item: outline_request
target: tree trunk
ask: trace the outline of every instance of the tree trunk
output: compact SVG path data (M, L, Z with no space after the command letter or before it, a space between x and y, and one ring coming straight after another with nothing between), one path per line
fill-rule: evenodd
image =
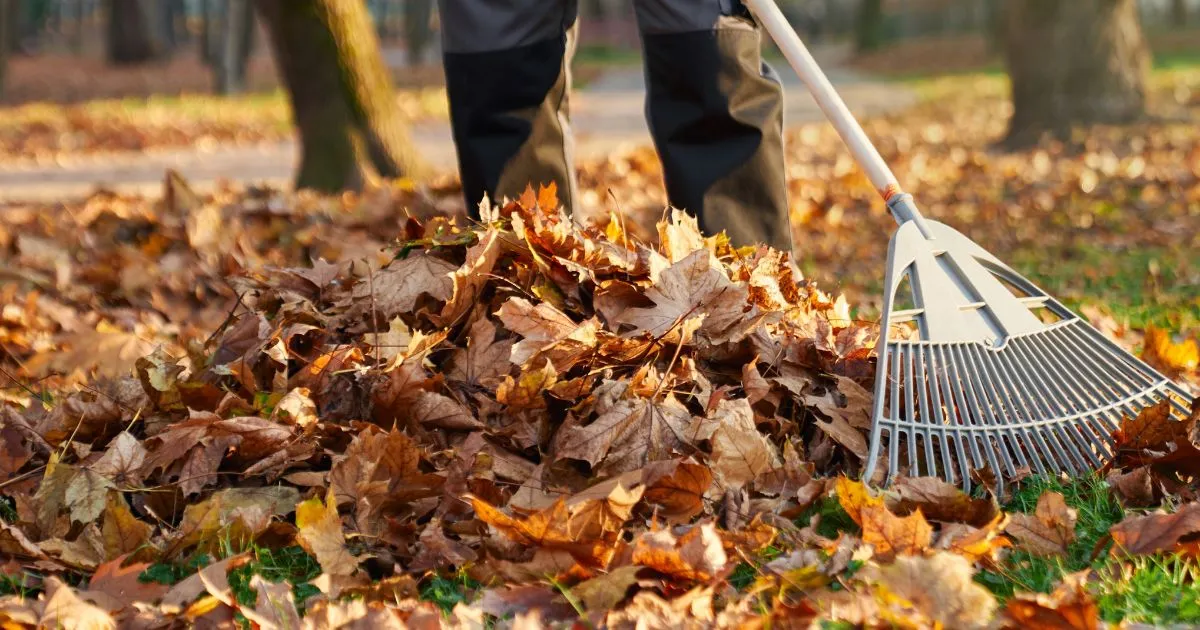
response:
M255 4L270 35L275 61L288 89L293 116L300 138L302 158L296 177L296 187L330 191L359 188L371 176L395 177L419 175L422 169L395 101L395 91L363 0L255 0Z
M859 9L856 22L856 47L859 52L867 52L876 50L882 46L884 37L883 19L884 15L882 0L862 0Z
M253 6L251 0L228 0L225 14L220 27L221 39L220 53L213 63L216 94L227 95L244 92L249 58L253 25Z
M155 58L161 53L151 28L153 16L148 14L146 5L139 0L108 0L108 56L110 63L117 65L127 65L145 62Z
M432 33L430 23L433 7L433 0L408 0L405 5L405 35L409 66L416 66L422 63L430 42Z
M13 10L17 0L0 0L0 96L4 95L5 82L7 65L7 61L10 55L11 43L9 40L11 33L10 22L13 16Z
M1009 0L1006 19L1005 55L1012 87L1014 113L1010 122L1007 144L1017 146L1034 143L1046 132L1065 138L1073 127L1104 123L1126 123L1143 116L1146 106L1146 80L1150 65L1150 55L1138 18L1136 0Z
M1172 7L1172 21L1175 28L1186 28L1188 21L1188 4L1187 0L1173 0Z

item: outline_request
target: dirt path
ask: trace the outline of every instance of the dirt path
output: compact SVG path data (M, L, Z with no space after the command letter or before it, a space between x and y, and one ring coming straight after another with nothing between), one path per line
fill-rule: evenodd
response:
M201 190L223 180L288 186L297 155L294 141L251 147L219 147L211 150L180 149L100 156L85 156L64 165L0 166L0 201L59 199L85 195L100 185L124 192L158 193L165 169L174 168ZM644 83L640 66L614 68L590 83L576 96L573 120L579 159L599 158L626 147L650 142L644 116ZM904 108L915 102L915 95L899 86L873 79L843 67L839 62L846 55L844 49L831 48L815 51L828 65L830 77L855 113L866 117ZM414 138L428 162L440 169L455 169L455 152L447 123L434 123L414 128ZM822 120L822 115L792 71L781 62L774 64L787 89L786 123L790 125Z

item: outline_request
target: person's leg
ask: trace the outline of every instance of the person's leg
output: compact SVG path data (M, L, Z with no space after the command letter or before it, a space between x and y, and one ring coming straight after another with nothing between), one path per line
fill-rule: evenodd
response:
M444 61L452 127L468 212L477 217L478 204L485 194L495 200L504 197L517 198L528 185L557 183L561 202L573 209L577 196L568 124L569 64L573 52L576 12L576 0L438 0L443 36Z
M783 152L783 116L782 89L775 73L761 60L761 33L738 0L635 0L645 57L647 84L647 118L662 165L670 204L694 213L705 232L727 231L735 247L764 243L789 252L792 246Z

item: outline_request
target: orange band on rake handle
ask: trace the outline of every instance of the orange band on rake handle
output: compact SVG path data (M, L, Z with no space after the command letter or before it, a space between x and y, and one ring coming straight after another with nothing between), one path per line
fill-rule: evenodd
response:
M890 202L896 195L901 193L902 191L898 185L894 184L889 184L885 189L879 191L885 202Z

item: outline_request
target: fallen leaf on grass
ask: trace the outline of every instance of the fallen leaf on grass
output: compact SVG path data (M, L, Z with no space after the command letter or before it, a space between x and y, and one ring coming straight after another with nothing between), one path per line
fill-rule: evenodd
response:
M301 620L293 600L291 586L286 582L270 583L258 575L254 575L248 585L257 592L256 602L254 608L240 607L241 613L263 630L287 630L301 627Z
M1200 347L1195 339L1186 339L1178 344L1173 341L1169 332L1150 325L1145 332L1144 350L1141 358L1157 367L1162 368L1169 372L1183 372L1197 369L1200 364Z
M169 587L158 583L140 581L139 576L149 567L151 563L134 563L122 567L128 556L121 556L97 567L88 583L87 592L88 596L102 595L108 611L112 614L137 602L154 603L167 592Z
M1114 544L1112 551L1114 555L1126 554L1145 555L1171 551L1186 539L1190 539L1200 532L1200 503L1192 503L1183 504L1176 512L1169 514L1158 513L1141 516L1130 516L1113 526L1109 532Z
M296 506L297 539L305 550L316 558L325 573L336 576L349 576L356 572L358 563L356 558L348 552L341 518L338 513L336 499L331 490L324 503L317 497L306 500Z
M899 494L899 499L895 504L890 506L895 512L902 514L918 508L928 520L950 523L965 523L974 527L982 527L993 521L1000 512L1000 508L994 498L972 498L959 488L935 477L902 478L894 484L892 490Z
M984 628L990 623L997 605L996 601L988 590L974 581L971 563L961 556L946 552L939 552L929 556L906 556L898 558L894 564L875 567L866 576L883 586L891 593L907 601L918 611L947 628Z
M878 505L865 505L860 512L863 543L872 545L881 560L888 560L897 555L910 555L920 553L929 547L932 541L932 527L926 520L919 509L904 517L897 517L888 510L886 506Z
M1034 514L1013 513L1004 532L1016 539L1018 546L1039 555L1051 556L1065 554L1069 545L1075 540L1076 511L1068 507L1062 494L1055 492L1045 492L1039 499Z
M1011 627L1032 630L1095 630L1100 627L1099 608L1086 583L1086 571L1066 576L1050 595L1039 593L1035 594L1021 593L1009 600L1003 614L1012 623Z

